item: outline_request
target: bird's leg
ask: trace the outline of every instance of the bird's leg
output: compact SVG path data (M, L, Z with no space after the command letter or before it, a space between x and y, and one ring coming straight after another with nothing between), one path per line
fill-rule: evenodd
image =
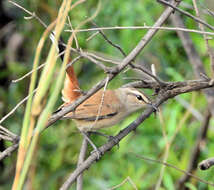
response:
M102 154L100 150L99 152L99 150L96 146L91 140L88 135L88 133L81 131L81 132L83 136L93 148L95 150L91 153L96 152L97 156L97 160L98 159L100 158Z
M102 136L108 139L110 139L112 136L107 135L103 133L96 131L91 131L87 133L92 134L93 134Z
M88 133L90 134L94 134L102 136L108 139L108 141L109 141L113 140L117 145L119 149L119 142L118 141L114 136L108 135L105 134L97 131L92 131Z

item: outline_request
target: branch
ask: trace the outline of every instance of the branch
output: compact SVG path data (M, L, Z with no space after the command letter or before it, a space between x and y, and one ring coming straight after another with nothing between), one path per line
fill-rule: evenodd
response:
M7 157L11 155L11 153L15 151L18 147L19 143L16 143L11 146L7 148L7 149L0 153L0 161Z
M160 88L159 84L157 82L149 80L139 80L141 81L136 81L128 83L122 86L122 87L126 87L141 88L155 89L159 90Z
M86 138L83 138L82 145L81 147L79 156L78 161L77 167L79 167L84 161L87 150L88 144L88 142ZM80 174L77 179L77 185L76 190L82 190L83 180L83 174Z
M20 138L19 137L7 129L0 125L0 140L3 139L13 142L18 142L16 141Z
M206 170L213 166L214 164L214 157L207 159L202 161L199 165L199 168L202 170Z

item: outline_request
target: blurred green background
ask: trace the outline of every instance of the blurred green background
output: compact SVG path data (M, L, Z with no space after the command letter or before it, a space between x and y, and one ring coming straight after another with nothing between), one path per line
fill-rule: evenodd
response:
M160 176L162 165L145 161L135 156L134 153L162 161L166 150L166 142L163 136L163 127L166 130L168 140L176 133L176 128L181 127L179 131L171 145L167 161L172 164L182 169L186 169L202 122L186 109L177 100L171 99L161 107L162 121L160 121L159 115L153 115L144 122L137 130L121 141L119 149L115 147L100 160L84 173L84 190L91 190L107 189L120 183L129 176L138 189L154 189ZM1 1L0 6L0 118L10 111L15 105L28 94L29 77L16 83L10 82L20 77L31 70L36 46L44 30L40 23L33 19L23 19L27 14L6 1ZM39 143L26 185L26 189L58 189L71 171L75 170L82 138L72 121L59 121L42 134ZM144 64L148 69L154 63L158 75L164 80L171 81L180 81L194 78L194 74L180 40L175 31L159 31L137 58L136 62ZM120 0L114 1L102 0L100 12L94 20L98 26L141 26L145 24L151 27L165 8L155 1L145 0ZM84 58L75 63L75 69L82 89L86 91L99 81L105 76L102 70ZM81 48L115 58L123 59L120 52L105 42L102 36L98 35L89 41L87 40L94 32L83 32L78 34L78 40ZM47 24L51 23L57 16L61 1L35 1L21 1L16 1L28 10L34 12ZM104 32L114 43L119 44L127 54L132 50L146 32L146 30L112 30ZM0 164L0 189L7 190L11 187L15 170L16 152ZM75 8L70 14L70 19L74 28L82 21L93 14L97 7L98 1L90 0ZM179 96L180 100L188 102L203 116L207 108L207 103L204 96L200 91ZM167 166L164 172L160 190L171 190L176 189L176 183L183 174ZM1 124L15 133L20 135L25 104L23 104L15 113ZM190 33L191 37L209 75L210 71L209 59L202 35ZM214 141L213 120L212 118L206 141L202 146L199 161L214 155ZM142 77L137 73L130 70L122 73L109 83L108 88L116 88L133 80L127 80L128 77L137 78ZM115 135L137 117L140 113L135 113L119 124L111 128L102 130L105 134ZM205 180L213 181L214 167L206 171L195 170L195 174ZM214 188L192 179L185 185L190 189L214 189ZM182 16L184 22L188 28L197 28L197 24L187 17ZM191 0L185 0L181 7L193 14ZM45 59L51 43L48 39L42 53L41 64ZM105 143L106 139L92 135L92 140L98 146ZM127 182L117 189L122 190L129 190L134 189L131 183ZM204 13L203 17L209 24L214 24L214 18ZM0 141L1 151L11 143ZM68 39L70 33L63 31L63 40ZM89 23L82 28L91 28L93 24ZM169 19L164 26L172 26ZM56 108L62 103L60 96ZM150 96L153 91L145 90ZM200 1L208 6L205 1ZM57 80L57 71L56 76L53 80ZM75 190L75 185L70 188ZM64 29L70 29L67 25Z

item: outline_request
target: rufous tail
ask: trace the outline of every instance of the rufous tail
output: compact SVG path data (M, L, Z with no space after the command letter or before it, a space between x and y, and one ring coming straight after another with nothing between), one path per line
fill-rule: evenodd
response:
M80 91L78 80L74 71L74 70L73 66L71 66L67 68L66 73L66 77L64 83L64 87L62 91L62 98L65 103L70 103L76 100L81 94L81 89Z

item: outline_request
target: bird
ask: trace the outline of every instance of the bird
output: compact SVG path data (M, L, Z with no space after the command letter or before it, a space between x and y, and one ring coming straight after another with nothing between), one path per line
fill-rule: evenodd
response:
M138 90L134 88L121 88L116 89L112 90L100 90L93 95L77 107L74 111L70 112L66 115L65 115L63 119L71 119L75 122L77 127L81 132L85 132L96 131L100 129L112 126L118 123L132 113L140 109L144 108L148 105L152 105L152 104L148 97L143 92Z

